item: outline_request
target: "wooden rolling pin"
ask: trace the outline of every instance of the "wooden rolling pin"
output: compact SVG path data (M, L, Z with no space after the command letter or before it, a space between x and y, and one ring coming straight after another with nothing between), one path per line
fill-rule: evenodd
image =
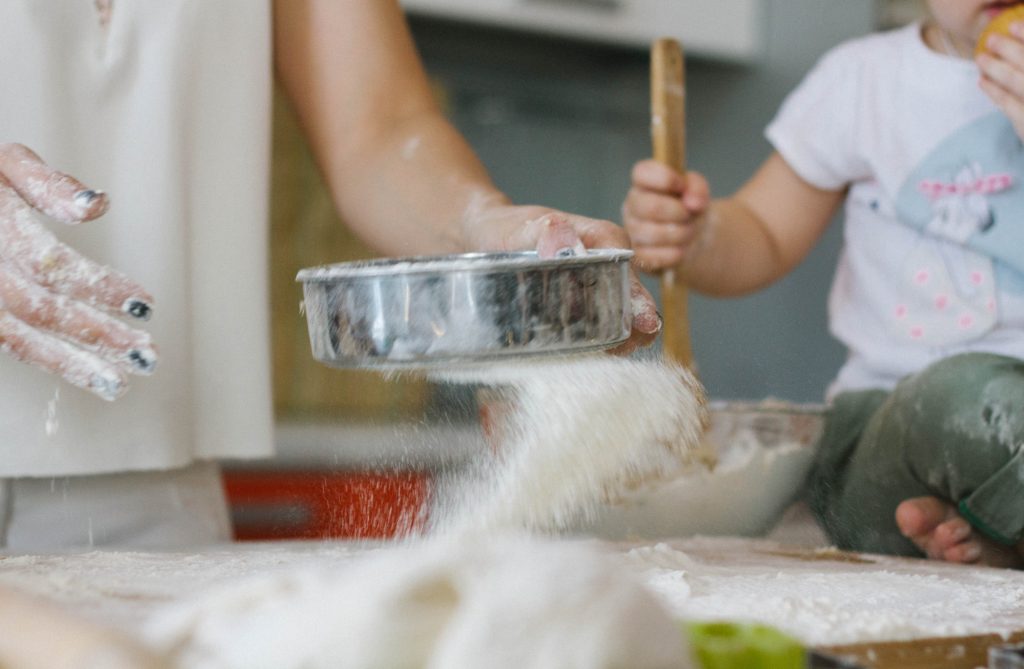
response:
M685 153L685 97L684 56L679 42L668 37L654 41L651 51L650 75L651 107L651 130L654 159L684 174L686 170ZM664 356L693 370L693 358L687 312L687 289L679 280L674 270L664 270L660 278L663 325L662 335Z
M78 618L41 599L5 586L0 588L0 666L4 669L167 669L167 665L137 643L117 632Z

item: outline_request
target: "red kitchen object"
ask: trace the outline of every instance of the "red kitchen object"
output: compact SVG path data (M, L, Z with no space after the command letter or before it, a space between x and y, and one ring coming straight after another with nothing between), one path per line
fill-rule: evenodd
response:
M224 483L232 517L235 539L241 541L256 541L294 539L386 539L402 536L423 527L425 521L429 486L429 475L417 472L359 472L302 470L272 471L227 469L224 473Z

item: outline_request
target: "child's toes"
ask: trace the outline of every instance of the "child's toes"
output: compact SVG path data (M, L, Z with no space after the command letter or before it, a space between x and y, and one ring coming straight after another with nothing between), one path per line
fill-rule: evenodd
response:
M937 529L957 516L955 510L949 505L934 497L921 497L904 500L896 509L895 518L901 533L915 543L930 559L942 559L945 546L936 536Z
M970 539L972 535L972 529L969 523L961 517L957 516L942 523L935 528L933 540L941 551L944 552Z
M949 562L965 564L971 564L979 561L982 555L983 549L981 543L975 540L968 540L952 545L945 550L943 554L943 559Z

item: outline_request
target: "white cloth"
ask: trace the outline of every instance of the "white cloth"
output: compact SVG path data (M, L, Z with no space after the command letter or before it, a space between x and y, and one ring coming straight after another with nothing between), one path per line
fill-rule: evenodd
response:
M974 63L935 53L923 41L921 24L846 42L827 54L786 101L766 132L770 142L800 176L816 187L835 191L850 186L845 208L844 245L829 299L830 327L850 355L828 395L847 390L892 387L899 379L943 357L967 351L984 351L1024 357L1024 189L1024 151L1008 120L978 87L979 74Z
M13 553L37 553L94 548L144 549L184 549L198 546L223 544L231 540L230 519L219 468L215 463L202 462L180 469L155 472L134 472L88 476L0 480L0 548Z
M256 0L112 0L109 23L103 25L94 0L6 0L0 6L0 139L26 144L52 165L111 195L112 207L104 218L73 228L51 224L57 235L97 261L118 268L146 287L156 298L154 317L148 324L162 357L155 376L133 379L129 394L112 404L66 386L55 406L59 430L46 435L47 408L61 382L0 355L0 477L68 475L181 467L198 458L267 456L271 451L272 419L270 391L266 237L271 66L270 2Z

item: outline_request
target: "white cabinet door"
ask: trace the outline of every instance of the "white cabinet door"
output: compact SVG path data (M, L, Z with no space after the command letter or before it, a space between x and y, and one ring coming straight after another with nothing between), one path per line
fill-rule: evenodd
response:
M739 61L754 61L761 52L764 0L402 0L404 7L412 13L592 39L634 46L645 47L654 39L664 36L679 38L688 53Z

